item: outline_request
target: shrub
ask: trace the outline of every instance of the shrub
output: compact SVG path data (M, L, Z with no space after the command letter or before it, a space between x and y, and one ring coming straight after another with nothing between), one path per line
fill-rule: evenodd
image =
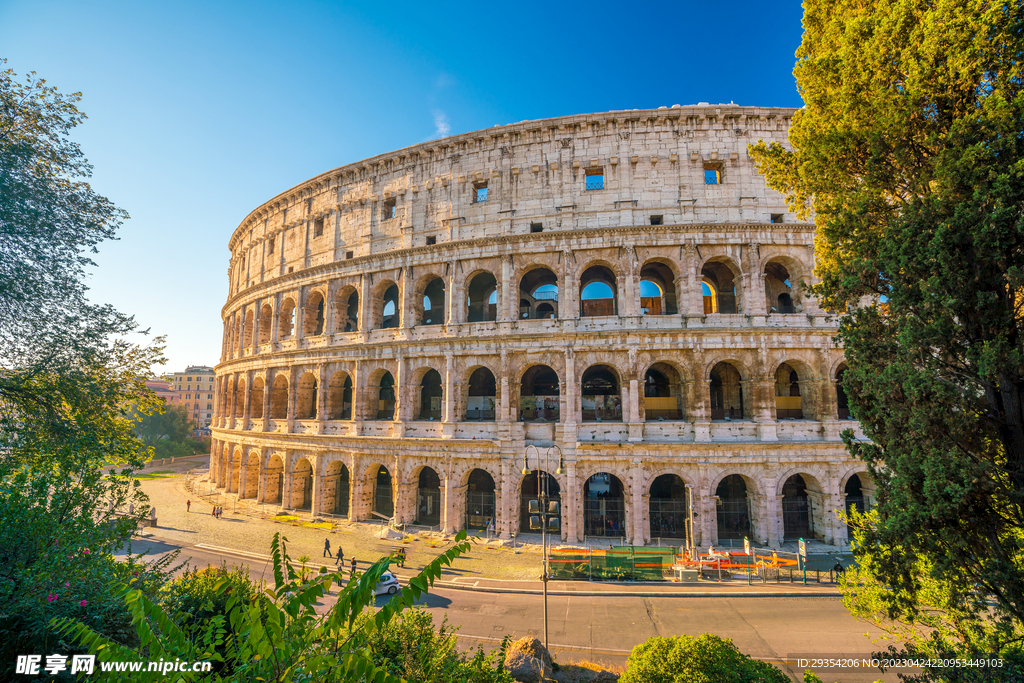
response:
M655 637L634 648L627 661L626 671L620 679L620 683L789 683L789 677L777 668L767 663L752 659L738 651L730 640L706 633L695 638L683 635L669 638Z
M250 580L247 568L228 569L224 566L218 567L211 566L201 569L190 568L159 590L157 602L181 624L183 629L190 633L201 628L203 623L218 615L227 615L229 602L232 598L246 604L254 602L263 589L263 585Z

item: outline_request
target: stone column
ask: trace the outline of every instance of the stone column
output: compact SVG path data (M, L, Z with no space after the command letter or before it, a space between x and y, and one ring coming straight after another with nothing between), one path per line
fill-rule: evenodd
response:
M318 366L317 373L317 386L316 407L317 433L322 434L325 432L327 389L326 372L326 365L322 363Z
M565 461L566 485L566 490L562 498L562 514L567 542L576 543L581 541L579 518L581 511L578 503L576 461Z
M500 489L501 495L496 495L496 531L501 539L506 540L510 538L511 523L510 516L511 509L509 501L511 497L510 488L509 488L512 476L512 463L506 459L502 459L500 463L500 476L499 481L495 483L496 491Z
M236 424L237 398L237 385L238 375L230 375L231 379L229 384L230 396L230 411L228 416L228 421L227 425L229 429L234 429Z
M456 287L456 275L458 271L458 261L456 260L452 265L447 284L447 294L445 302L445 323L448 325L456 325L462 321L464 307L461 300L464 289L461 287Z
M269 461L269 455L266 453L261 453L258 468L258 481L257 502L262 503L266 502L267 474L267 468Z
M322 503L322 490L323 484L321 471L323 466L321 453L314 454L314 461L312 471L312 483L311 504L310 508L312 517L316 517L319 514Z
M395 409L393 419L399 422L404 422L405 419L403 414L406 409L406 403L410 402L405 398L406 388L407 374L405 370L404 356L397 356L396 361L395 388ZM402 436L401 433L396 436Z
M643 467L641 458L632 459L632 464L630 480L630 489L632 504L627 524L630 534L629 542L635 545L645 545L645 529L644 520L647 513L645 505L649 503L649 496L645 496Z
M293 455L291 451L286 451L283 461L282 479L281 498L280 503L282 508L290 508L292 497L292 477L295 464Z
M372 329L372 320L373 304L370 280L369 276L364 272L360 277L359 293L357 330L361 333L361 338L364 343L366 342L369 330Z
M454 378L453 355L450 353L445 353L445 368L443 394L442 415L442 421L445 423L451 423L455 421L454 416L454 390L455 392Z
M686 306L684 310L682 301L678 302L681 311L685 311L691 316L704 317L704 308L702 286L702 280L698 255L694 246L688 244L685 248L685 272Z
M329 283L326 292L324 304L324 329L323 334L328 337L335 333L336 305L334 298L336 294L335 287Z
M293 367L289 369L289 380L287 404L286 417L287 433L292 433L295 420L297 391L298 368Z
M273 379L277 376L270 372L265 372L266 376L264 380L264 390L263 413L261 431L265 432L269 429L270 413L270 399Z
M280 316L282 301L280 293L274 296L274 302L272 314L272 323L271 338L269 341L272 343L278 343L280 340Z
M518 308L518 293L512 282L513 270L512 255L501 258L501 268L500 279L498 283L499 289L497 312L497 322L507 322L516 319L517 315L513 314L513 310Z
M442 483L443 512L441 521L443 533L454 533L457 528L457 522L453 519L455 506L453 498L455 491L454 479L451 473L446 471Z
M783 495L770 494L766 497L769 504L766 513L766 526L768 538L768 546L775 548L780 548L784 538L784 533L782 513L782 507Z
M775 381L771 378L762 378L750 382L753 386L752 406L753 418L757 425L757 438L762 441L778 441L777 425L774 414L775 392Z
M301 344L301 340L305 337L304 331L305 307L305 288L299 286L296 297L297 299L295 317L295 324L292 338L297 342L297 346Z
M246 372L246 392L244 398L243 418L241 428L247 430L251 428L251 397L254 378L254 371L251 370Z
M579 403L577 395L577 387L575 373L574 353L571 348L566 350L565 355L565 376L564 380L565 388L565 402L566 406L561 418L561 422L575 425L581 419Z
M243 450L239 464L239 479L238 488L236 492L236 496L238 500L243 500L247 486L247 466L248 454Z

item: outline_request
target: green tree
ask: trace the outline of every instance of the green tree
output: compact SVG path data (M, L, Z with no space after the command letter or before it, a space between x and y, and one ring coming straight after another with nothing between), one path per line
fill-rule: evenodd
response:
M761 143L750 148L770 186L786 193L792 211L815 218L818 284L811 289L827 309L842 313L838 336L850 365L843 385L870 444L843 434L850 452L866 461L878 488L878 516L856 551L888 591L878 596L887 617L912 622L920 619L930 584L980 588L963 618L1004 623L1005 648L1020 638L1024 617L1024 338L1022 334L1024 254L1024 4L987 0L805 1L804 34L794 73L806 106L795 114L790 135L792 149ZM958 644L959 651L979 655L994 644L963 629Z
M730 639L723 639L708 632L696 637L683 635L672 637L654 637L633 648L627 661L626 670L620 678L620 683L788 683L789 677L776 667L741 654Z
M187 409L183 404L171 403L165 403L161 409L148 415L141 415L139 423L135 427L136 434L142 439L146 446L155 446L159 441L166 439L176 442L183 443L188 439L194 426L188 415Z
M118 629L125 624L109 614L95 622L110 605L109 579L120 577L125 567L111 556L147 512L146 500L132 480L103 473L113 464L123 476L140 467L149 454L132 430L132 411L152 412L157 401L139 377L150 376L153 363L162 362L160 339L145 348L131 343L136 323L109 307L88 303L82 277L98 242L111 237L126 214L84 182L91 169L77 145L67 136L84 118L75 105L80 95L62 95L31 73L22 84L7 70L0 72L0 558L0 671L13 666L14 655L47 650L60 644L48 624L49 617L72 610L100 628ZM151 569L131 569L148 576Z

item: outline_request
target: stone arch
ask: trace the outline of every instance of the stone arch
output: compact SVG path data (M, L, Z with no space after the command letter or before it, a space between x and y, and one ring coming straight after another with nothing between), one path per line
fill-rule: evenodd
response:
M672 538L687 539L687 527L689 520L689 508L687 498L687 480L676 468L665 468L645 478L644 489L648 496L647 524L645 526L645 535L647 539L658 538Z
M607 363L596 363L587 367L580 375L579 385L581 418L583 422L622 421L622 382L621 375L615 366Z
M259 475L262 461L262 457L258 449L251 449L245 459L245 478L244 490L239 491L239 499L257 498L259 490Z
M285 460L283 456L279 453L274 452L267 455L264 477L265 481L264 498L261 502L282 504L284 491L283 489Z
M735 469L730 469L719 474L710 489L710 494L715 502L715 523L717 527L716 535L719 543L723 544L740 545L744 536L754 539L767 539L761 514L760 493L756 479Z
M500 492L498 485L501 477L496 477L485 465L480 467L468 468L461 478L461 484L465 489L465 529L487 529L489 523L493 523L496 530L497 524L498 499Z
M571 493L567 489L566 475L548 472L544 470L533 469L524 475L520 473L515 483L513 492L514 500L518 502L516 509L517 513L511 521L511 531L521 533L539 532L539 530L530 530L528 501L537 498L536 491L537 480L541 479L541 485L548 485L549 500L563 501L567 496L572 501ZM561 524L560 536L564 538L565 525ZM530 491L524 490L524 484L529 484ZM557 492L552 488L551 483L557 486ZM565 510L562 515L569 514Z
M743 384L751 377L742 364L732 360L719 360L707 369L707 379L709 386L710 407L711 420L740 419L749 419L753 414L752 391L743 392Z
M842 420L848 420L852 419L849 405L849 398L845 389L842 384L843 377L848 368L844 360L836 366L833 376L834 378L830 383L835 393L837 413L837 419Z
M319 383L314 373L310 371L306 371L298 379L296 387L295 418L301 420L317 419L318 399L318 393Z
M498 281L492 272L483 269L479 269L472 272L467 279L466 294L466 322L473 322L496 321L499 308L501 303L498 296Z
M288 395L289 391L288 380L284 373L275 373L270 395L270 419L287 419L288 415Z
M516 393L518 398L519 420L524 421L540 420L551 421L560 421L561 380L555 368L541 363L532 363L523 369L517 381L518 389Z
M232 451L230 463L230 474L227 487L227 492L232 493L238 493L240 484L242 464L246 455L242 447L236 445Z
M237 381L236 385L234 401L234 418L243 418L245 414L244 410L245 406L246 382L245 378L240 376Z
M583 505L583 531L586 536L633 536L627 525L628 514L626 501L629 497L628 485L629 479L625 479L604 468L597 468L601 470L582 478L581 496Z
M808 472L808 468L793 468L779 478L776 491L781 506L782 532L779 536L784 540L794 540L798 538L813 538L832 540L832 515L829 509L828 496L820 480Z
M464 419L468 421L494 421L496 416L496 406L498 399L498 382L492 370L485 365L474 365L467 372L465 411Z
M680 291L679 268L671 259L659 257L646 260L640 269L639 277L640 281L639 291L641 315L667 315L680 313L678 304ZM650 289L652 285L658 289L657 293Z
M312 511L313 488L315 481L315 462L306 456L298 456L293 460L291 470L291 488L288 508Z
M254 317L254 313L251 305L246 307L246 312L243 324L243 347L248 348L253 347Z
M413 296L414 319L418 325L440 325L445 324L447 316L447 298L449 294L448 284L444 278L433 271L418 278Z
M370 329L386 329L400 327L402 318L401 303L401 290L393 280L385 279L374 287L372 303L372 319Z
M334 306L334 333L356 332L359 328L359 293L356 287L349 285L343 285L335 295Z
M559 301L564 295L564 286L563 277L545 264L536 264L520 269L518 293L519 302L517 319L559 318Z
M407 414L414 420L440 420L443 412L444 394L444 380L440 372L428 365L423 365L407 374L410 390L404 395L410 398L411 409Z
M776 363L770 375L774 380L774 410L776 419L801 419L814 420L821 419L817 409L820 402L819 391L819 381L812 366L800 359L788 357Z
M327 389L326 420L353 420L353 409L354 387L350 376L345 370L337 370L331 374Z
M773 250L760 258L759 269L764 278L766 302L766 312L783 314L804 312L804 292L805 280L810 270L800 259L785 253ZM788 309L784 310L779 306L783 301L784 296Z
M371 513L371 518L379 520L379 515L390 519L394 517L396 508L395 497L396 488L390 468L378 461L366 467L363 474L364 484L364 490L369 491L369 509Z
M434 467L437 463L419 465L411 473L410 481L416 481L416 490L415 509L413 517L416 524L428 526L439 526L442 522L443 503L442 494L442 482L440 473Z
M310 290L307 294L303 314L303 336L320 336L325 332L326 310L326 298L323 291L318 288Z
M278 318L278 338L284 340L292 337L294 330L296 314L296 308L295 301L290 297L285 297L282 302L280 312Z
M674 360L663 360L659 358L649 363L640 376L642 389L639 393L639 402L638 411L648 421L681 420L686 418L686 408L687 380L680 364Z
M394 376L390 371L384 368L379 368L372 371L367 379L366 392L366 400L363 401L365 413L363 417L364 420L395 420L396 395L397 389Z
M620 270L616 265L600 259L589 261L581 271L578 284L579 288L580 317L617 315L619 311L619 282L622 278Z
M260 309L259 322L259 342L262 344L270 342L272 334L274 312L272 306L268 303L264 303Z
M255 420L264 418L264 402L265 382L262 376L256 375L253 380L252 387L250 391L250 418Z
M349 517L351 490L351 474L345 462L339 459L333 459L326 464L323 477L321 511L326 514Z
M704 314L717 313L735 314L742 311L742 270L733 258L723 255L716 255L708 258L701 265L699 271L701 280L705 287L704 298ZM707 288L712 290L709 295Z

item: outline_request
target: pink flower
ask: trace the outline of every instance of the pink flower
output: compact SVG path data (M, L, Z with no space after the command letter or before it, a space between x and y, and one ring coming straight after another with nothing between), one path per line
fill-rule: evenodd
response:
M65 587L69 587L71 583L67 582L65 583Z
M80 606L85 607L87 604L87 600L84 599L79 602Z
M47 599L48 603L52 603L52 602L57 600L59 595L55 594L48 594Z
M84 552L86 554L90 554L91 551L89 549L85 549Z

